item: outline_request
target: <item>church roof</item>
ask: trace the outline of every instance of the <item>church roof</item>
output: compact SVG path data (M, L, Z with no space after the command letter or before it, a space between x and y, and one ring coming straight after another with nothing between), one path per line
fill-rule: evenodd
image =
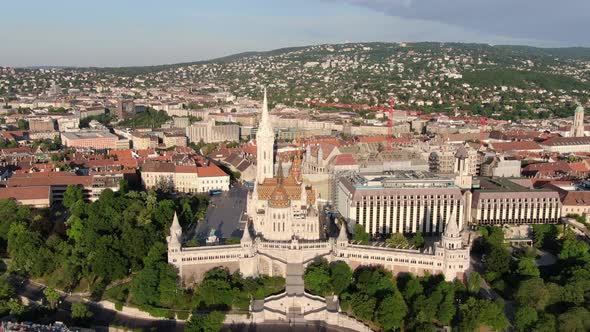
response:
M278 184L280 185L276 186L269 199L268 202L269 207L276 208L285 208L290 206L290 201L289 196L282 184Z

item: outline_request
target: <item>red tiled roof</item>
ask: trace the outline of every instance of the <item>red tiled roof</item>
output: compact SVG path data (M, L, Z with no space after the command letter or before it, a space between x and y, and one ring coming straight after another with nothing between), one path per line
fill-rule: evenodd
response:
M50 186L33 186L31 187L18 187L0 188L0 199L13 198L17 200L47 199L49 199L50 195Z
M492 148L498 152L510 151L543 150L543 149L537 142L529 141L518 141L514 142L501 142L491 143Z
M198 173L198 167L194 166L175 166L175 172L178 173Z
M25 153L32 154L33 152L33 150L31 148L27 147L18 147L16 148L6 148L1 150L3 154L20 153Z
M209 165L211 166L201 167L197 167L197 172L199 177L212 177L223 176L227 176L227 175L222 169L217 166L213 164Z
M136 152L140 157L145 158L146 158L151 155L155 154L155 150L151 149L145 149L141 150L136 150Z
M568 164L573 171L582 172L586 172L590 171L587 164L584 162L576 162Z
M357 165L357 161L353 155L349 153L344 153L346 154L341 154L336 156L333 161L334 165L338 166Z
M387 141L387 138L384 136L361 136L357 138L360 143L374 143L383 142Z
M47 176L43 177L33 176L29 177L23 175L16 177L14 176L8 179L8 187L18 187L41 186L58 186L77 185L90 186L92 183L92 176ZM37 174L44 174L42 173L29 173L24 175ZM56 174L53 172L47 172L47 174Z
M114 155L119 160L124 160L133 159L132 149L125 149L123 150L111 150L109 151L109 155Z
M590 144L590 137L554 137L549 139L542 142L541 144L547 146L554 146L575 145L585 145Z
M571 168L567 162L563 161L557 161L559 162L538 163L530 164L523 168L523 171L562 171L566 172L571 171Z
M247 154L255 156L257 153L257 149L256 145L248 144L242 148L242 151Z
M28 132L24 131L3 131L2 134L3 137L8 140L13 140L17 138L18 137L22 137Z
M579 206L585 206L590 205L590 192L588 191L567 191L564 196L562 202L563 205L567 205L570 206L574 205Z

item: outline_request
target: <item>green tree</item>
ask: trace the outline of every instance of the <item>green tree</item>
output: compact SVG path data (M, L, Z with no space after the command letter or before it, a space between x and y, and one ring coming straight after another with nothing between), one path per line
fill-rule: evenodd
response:
M579 332L586 331L590 330L590 314L585 308L581 307L573 307L568 310L564 313L559 315L558 320L559 331L570 332Z
M520 282L520 284L514 296L518 303L524 306L529 306L537 309L538 310L543 310L547 304L550 298L550 294L545 286L544 281L540 278L532 278Z
M49 304L50 309L55 309L57 306L58 302L60 298L60 295L55 289L51 288L45 288L43 292L44 295Z
M351 301L351 305L354 315L360 319L364 321L370 321L373 317L375 311L376 305L376 300L375 298L363 293L356 293L352 295Z
M503 305L497 302L489 301L491 300L477 299L470 297L465 303L460 305L459 326L459 331L475 331L481 327L486 326L496 331L503 331L508 328L509 324L508 320L505 315Z
M176 269L171 265L166 262L158 262L159 278L158 290L159 294L159 302L162 306L171 307L176 302L178 291L178 284L177 280L178 276Z
M515 314L514 325L515 329L522 332L527 331L531 331L535 325L538 320L538 315L535 309L528 306L522 306L517 309Z
M130 292L132 296L132 301L139 305L149 304L152 305L157 305L159 301L158 284L159 284L158 271L152 267L146 267L138 272L133 279L131 285Z
M369 243L370 237L370 235L366 232L364 227L363 226L359 224L355 224L353 227L353 240L365 245Z
M521 276L530 277L538 277L540 276L540 272L535 262L534 258L524 257L523 256L518 263L517 273L521 275Z
M456 313L455 298L455 289L453 284L449 283L442 283L436 288L440 288L444 295L442 300L439 305L438 311L436 316L439 322L444 325L449 325L454 317Z
M330 279L333 290L335 294L339 295L348 288L352 280L353 273L349 266L345 262L341 261L336 261L330 265Z
M19 130L27 130L29 129L29 125L28 121L27 121L23 119L18 119L17 124Z
M39 233L28 231L24 224L15 223L10 226L8 237L8 250L9 254L12 259L11 269L20 271L33 276L40 276L50 271L48 258L52 255L46 249Z
M480 274L475 271L472 271L469 275L467 286L467 289L470 293L475 294L479 293L482 283L482 278Z
M493 247L503 247L504 245L504 233L501 227L493 227L493 226L487 228L487 236L484 236L489 245Z
M557 331L557 325L556 318L554 315L547 313L541 313L537 322L533 328L532 330L536 332L553 332Z
M71 315L74 320L81 322L88 320L92 318L93 314L88 308L86 304L81 302L77 302L72 304L71 309Z
M413 237L412 240L412 244L417 248L423 248L425 244L425 241L422 232L418 231Z
M400 247L405 248L409 247L409 243L407 239L403 234L399 233L392 233L390 237L386 241L386 242L389 246L396 247Z
M486 256L485 261L486 272L488 277L492 280L496 278L509 271L510 267L510 255L506 249L502 247L498 247L494 246L489 255Z
M83 194L82 189L75 185L68 185L63 195L63 205L68 208L69 208L75 204L73 203L79 202L77 201L83 200Z
M193 314L190 319L187 323L185 327L185 332L217 332L222 328L225 317L225 313L218 311L214 311L207 314Z
M389 331L400 328L402 327L404 318L407 315L408 309L403 297L399 291L395 291L389 296L383 299L379 305L375 314L375 322L385 331Z
M411 301L418 296L423 294L423 287L419 279L413 276L411 276L409 280L407 282L403 291L404 298L409 302Z
M6 302L6 306L10 315L18 317L22 315L26 312L26 307L19 300L15 298L11 298Z
M81 218L75 215L72 215L67 221L68 229L67 227L66 233L69 239L71 239L75 241L79 241L81 238L84 226L83 227L83 222Z
M332 291L330 273L330 269L328 263L325 259L319 259L308 265L305 271L304 278L305 289L313 294L324 295L328 294Z
M3 277L0 277L0 300L4 301L8 299L14 295L14 288L9 281L5 276L1 276Z
M563 245L559 253L559 258L564 260L569 259L580 259L588 256L589 247L587 243L583 241L577 240L573 234L569 233L564 237Z

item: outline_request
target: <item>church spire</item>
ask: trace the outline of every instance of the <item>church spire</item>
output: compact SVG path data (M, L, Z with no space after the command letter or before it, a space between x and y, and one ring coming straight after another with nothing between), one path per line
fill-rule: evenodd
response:
M265 128L270 127L270 122L267 97L267 91L265 86L264 91L264 95L262 109L261 119L260 126L261 128Z
M265 178L273 178L274 154L274 132L271 123L268 108L267 94L265 88L261 118L258 130L256 134L257 156L257 172L256 179L259 184L263 183Z

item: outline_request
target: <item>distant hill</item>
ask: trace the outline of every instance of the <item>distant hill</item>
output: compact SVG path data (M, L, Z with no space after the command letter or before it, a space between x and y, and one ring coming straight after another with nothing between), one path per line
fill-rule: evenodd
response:
M581 60L590 60L590 48L586 47L543 48L519 45L495 45L472 43L468 43L424 42L419 42L417 43L408 43L406 49L443 49L449 47L468 50L477 50L481 52L487 52L504 57L516 56L547 59L554 58ZM311 48L313 46L300 46L283 48L267 51L248 51L213 59L181 63L146 66L108 67L100 67L78 68L105 72L115 73L123 75L137 75L151 73L181 67L211 63L226 63L249 57L258 56L262 57L278 55ZM399 43L368 42L367 43L334 44L331 46L342 47L359 44L377 47L386 47L399 45Z
M573 59L590 60L590 48L584 47L577 47L555 48L541 48L528 46L506 45L499 45L493 47L505 50L524 55L536 56L540 56L559 57L567 59Z
M590 103L590 48L577 47L563 48L541 48L526 46L435 42L401 43L369 42L318 45L284 48L268 51L245 52L209 60L165 65L111 68L85 68L100 74L95 77L114 85L141 89L177 86L199 86L257 99L261 98L261 85L268 87L272 103L301 107L312 101L314 105L332 110L356 105L387 106L392 97L396 98L396 108L451 113L456 109L467 110L477 114L509 120L528 118L547 118L553 116L570 116L578 103Z
M227 63L247 57L256 56L274 55L282 53L305 48L306 47L291 47L289 48L284 48L267 51L248 51L208 60L171 64L167 64L151 66L139 66L117 67L96 67L80 68L102 72L107 72L131 76L156 72L175 68L212 63Z

